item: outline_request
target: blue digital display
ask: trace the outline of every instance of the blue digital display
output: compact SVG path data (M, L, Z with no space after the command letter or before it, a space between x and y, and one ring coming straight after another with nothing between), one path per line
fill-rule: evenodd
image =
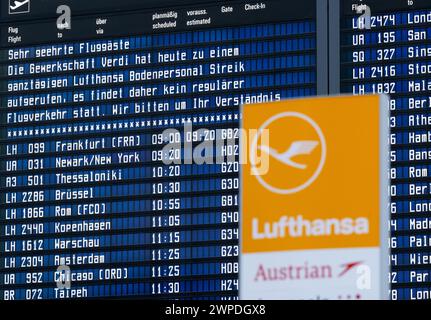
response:
M431 100L429 95L431 87L429 76L431 72L430 61L431 56L430 37L431 7L429 1L386 1L370 0L359 3L355 1L343 1L340 38L341 46L340 55L341 59L340 80L341 92L357 94L374 93L385 93L391 98L389 106L391 113L389 124L392 130L389 139L391 146L390 156L391 166L388 175L391 180L389 193L392 198L389 208L392 218L390 223L391 235L389 245L392 251L389 261L392 269L389 278L391 285L390 298L394 300L422 300L431 298L430 282L431 244L430 167L431 155L429 147L431 137L429 129ZM367 5L371 13L368 21L355 11L359 4Z
M198 299L236 299L238 294L238 200L239 178L238 147L239 105L247 103L264 102L317 94L315 1L304 1L294 13L284 1L267 1L258 6L237 2L189 7L142 8L135 18L144 23L138 27L132 23L134 16L120 11L110 15L97 14L75 18L71 30L57 31L54 19L26 24L4 22L1 26L4 36L0 53L1 122L0 293L4 300L16 300L119 297ZM204 141L214 142L218 139L214 134L216 127L226 138L235 140L235 147L222 149L222 158L232 156L236 160L205 164L185 164L184 145L167 152L164 148L170 138L184 140L194 144ZM194 126L190 137L181 131L186 123ZM179 129L180 135L164 136L164 129Z

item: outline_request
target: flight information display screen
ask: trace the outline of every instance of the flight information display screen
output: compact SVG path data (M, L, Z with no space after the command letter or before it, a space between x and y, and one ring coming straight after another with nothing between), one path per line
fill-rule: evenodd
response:
M359 94L370 93L387 93L391 98L389 107L391 111L390 125L391 131L389 139L391 146L390 156L391 164L389 175L391 181L390 194L392 198L389 208L392 218L390 223L392 235L389 244L392 250L389 262L393 268L389 277L392 287L390 294L391 299L407 299L412 300L427 299L431 297L430 283L431 243L431 191L430 187L431 167L431 117L430 113L431 103L431 63L431 2L426 0L396 0L386 1L368 0L363 2L355 1L342 1L340 26L341 60L340 80L341 92ZM365 4L368 8L356 9Z
M239 105L249 103L276 101L286 98L315 95L317 91L316 56L316 4L314 0L301 0L292 11L287 0L255 2L233 1L197 4L124 0L120 1L2 1L0 33L0 136L0 297L5 300L20 300L117 297L207 299L236 299L238 294L238 155ZM221 147L218 154L205 155L208 163L187 162L184 144L215 143L220 140L234 139L235 145ZM397 231L405 230L409 223L399 220ZM399 180L408 168L401 167L396 172ZM165 145L175 143L178 147L166 151ZM165 134L165 129L176 129L178 133ZM397 109L407 109L408 104L400 103ZM399 214L406 203L398 202ZM400 249L405 238L398 237ZM403 257L399 256L399 265L403 264Z

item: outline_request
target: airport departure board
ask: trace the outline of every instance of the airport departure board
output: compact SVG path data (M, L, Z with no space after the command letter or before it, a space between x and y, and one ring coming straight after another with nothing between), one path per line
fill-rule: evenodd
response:
M340 79L341 92L358 94L371 93L384 93L390 96L390 122L391 134L388 138L391 146L390 156L391 166L389 174L391 181L389 193L392 198L389 208L392 217L390 227L392 233L389 245L392 251L389 261L392 268L389 278L392 287L390 299L422 300L431 298L431 280L430 275L431 249L431 129L431 95L431 2L426 0L396 0L386 1L368 0L366 1L342 1L340 27L341 58Z
M391 217L389 298L395 300L431 300L431 39L431 3L427 0L306 0L295 2L283 0L248 1L112 0L5 0L0 2L0 297L4 300L127 298L229 300L238 298L239 178L239 141L240 105L316 95L384 93L390 97L390 169L388 173Z
M289 2L281 0L255 2L233 1L190 2L182 1L24 1L2 1L0 40L0 175L1 179L0 228L0 293L3 300L122 298L217 299L238 299L238 197L239 181L238 144L239 108L241 104L276 101L286 98L315 95L317 91L316 56L316 2L303 0L292 9ZM186 146L227 140L234 140L234 144L221 146L215 155L205 154L206 164L187 163ZM167 143L175 143L178 147L165 150Z

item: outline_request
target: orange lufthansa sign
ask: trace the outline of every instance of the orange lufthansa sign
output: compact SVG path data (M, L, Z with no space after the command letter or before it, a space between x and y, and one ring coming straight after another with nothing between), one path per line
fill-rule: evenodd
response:
M265 104L247 105L243 107L242 127L247 131L257 129L257 133L250 137L247 143L247 158L242 167L241 213L241 253L250 253L292 250L379 247L381 239L380 215L382 211L382 187L385 183L382 173L387 157L387 123L382 124L382 119L387 120L387 105L381 101L385 96L360 96L352 97L337 97L290 100ZM262 139L264 130L268 133L268 139ZM267 161L266 166L258 165L258 161Z

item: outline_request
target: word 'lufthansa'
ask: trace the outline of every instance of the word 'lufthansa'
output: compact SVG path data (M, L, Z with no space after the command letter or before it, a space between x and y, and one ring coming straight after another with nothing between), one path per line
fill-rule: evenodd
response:
M270 239L290 237L313 237L339 235L350 235L354 234L361 235L369 233L369 221L366 217L350 218L351 217L341 218L315 219L311 220L305 219L300 215L295 217L281 216L279 221L271 222L263 222L263 225L256 217L252 221L252 237L257 240L264 239Z

